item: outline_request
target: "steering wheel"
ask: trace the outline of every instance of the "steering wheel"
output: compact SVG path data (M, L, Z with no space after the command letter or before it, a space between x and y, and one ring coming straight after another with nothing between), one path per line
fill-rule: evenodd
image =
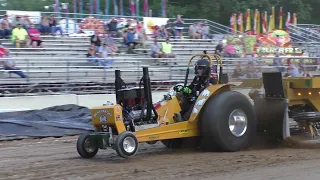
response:
M180 92L179 89L183 89L184 87L184 85L182 84L176 84L173 88L174 91L179 92Z

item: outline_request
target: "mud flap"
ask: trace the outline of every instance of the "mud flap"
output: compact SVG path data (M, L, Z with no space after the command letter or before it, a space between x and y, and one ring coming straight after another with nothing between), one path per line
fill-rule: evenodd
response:
M256 98L254 101L254 106L257 118L257 129L258 135L266 137L267 140L274 141L280 141L289 137L290 137L289 121L288 108L289 101L285 98L283 86L281 73L277 72L270 73L263 73L263 81L265 92L265 98Z
M268 141L280 141L289 137L290 137L289 121L288 108L288 100L286 99L276 99L260 98L256 98L254 102L254 107L258 122L257 123L257 131L258 135L263 137Z

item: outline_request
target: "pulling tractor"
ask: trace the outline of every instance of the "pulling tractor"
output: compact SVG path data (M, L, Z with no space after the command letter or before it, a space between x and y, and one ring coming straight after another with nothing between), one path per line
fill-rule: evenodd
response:
M183 85L176 85L170 93L166 94L160 102L153 104L149 74L147 66L143 68L143 76L141 79L139 87L129 88L124 87L126 83L122 80L120 70L115 70L115 80L116 104L107 104L97 107L91 108L92 118L92 122L95 128L94 132L80 135L77 142L77 152L84 158L91 158L95 156L99 149L113 148L120 157L127 158L133 156L138 152L139 143L145 142L149 144L153 144L159 141L169 148L180 148L184 139L193 138L197 139L197 146L207 151L224 151L231 152L238 151L249 146L255 136L256 130L256 118L254 108L249 98L242 94L231 89L233 85L228 83L227 75L223 73L222 63L220 57L216 55L203 54L193 56L189 61L184 83ZM212 68L214 58L216 63L217 79L217 84L211 85L195 96L193 110L188 120L182 120L178 118L181 111L181 102L186 94L176 91L176 86L187 86L190 66L192 61L197 57L208 59ZM143 129L139 128L148 125L153 127Z

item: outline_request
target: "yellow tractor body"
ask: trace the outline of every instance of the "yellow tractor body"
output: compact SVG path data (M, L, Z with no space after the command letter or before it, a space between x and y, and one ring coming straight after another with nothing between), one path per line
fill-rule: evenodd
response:
M110 147L116 150L119 156L126 158L135 155L138 149L138 144L144 142L151 144L160 141L169 148L180 148L183 139L194 137L198 138L197 146L199 146L206 150L214 150L218 148L223 151L237 151L250 145L251 140L255 133L256 121L253 107L248 98L239 92L231 91L232 84L229 84L225 74L223 74L222 62L219 56L206 54L194 56L190 59L184 84L186 87L191 61L197 56L208 59L211 67L213 66L212 57L216 58L216 72L219 72L217 84L211 85L206 88L195 96L193 101L192 112L188 120L181 120L181 103L183 100L184 94L175 90L166 94L160 102L153 104L151 95L150 80L148 72L148 68L143 68L143 88L129 88L123 87L124 82L121 78L119 69L115 71L116 78L115 82L117 103L92 108L92 123L97 131L87 134L82 134L79 138L77 144L78 153L85 158L90 158L96 155L98 149L104 149ZM151 126L147 128L141 128L139 127Z

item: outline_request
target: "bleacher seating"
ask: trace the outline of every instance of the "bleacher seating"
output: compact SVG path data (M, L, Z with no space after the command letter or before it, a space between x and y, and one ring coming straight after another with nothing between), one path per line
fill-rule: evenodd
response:
M200 54L205 50L213 52L218 41L210 40L198 40L182 39L176 40L172 39L173 49L173 53L178 56L173 59L163 59L163 61L168 61L168 64L158 65L154 64L154 59L149 56L149 49L137 49L137 54L125 54L125 47L121 47L121 39L116 39L121 52L115 56L115 63L111 68L105 69L88 63L85 55L89 47L89 37L61 37L43 36L44 48L40 49L24 48L14 48L12 44L9 40L2 40L2 44L10 49L12 55L15 59L17 66L23 70L29 77L29 79L22 79L14 74L10 76L5 72L0 74L2 84L8 84L24 83L28 80L28 83L46 83L53 82L57 83L68 82L106 82L110 83L114 82L114 69L122 69L124 80L131 81L138 81L142 74L142 66L148 66L150 69L151 80L156 81L183 80L187 63L193 54ZM146 42L148 48L153 42L151 39ZM169 62L177 62L177 64Z

